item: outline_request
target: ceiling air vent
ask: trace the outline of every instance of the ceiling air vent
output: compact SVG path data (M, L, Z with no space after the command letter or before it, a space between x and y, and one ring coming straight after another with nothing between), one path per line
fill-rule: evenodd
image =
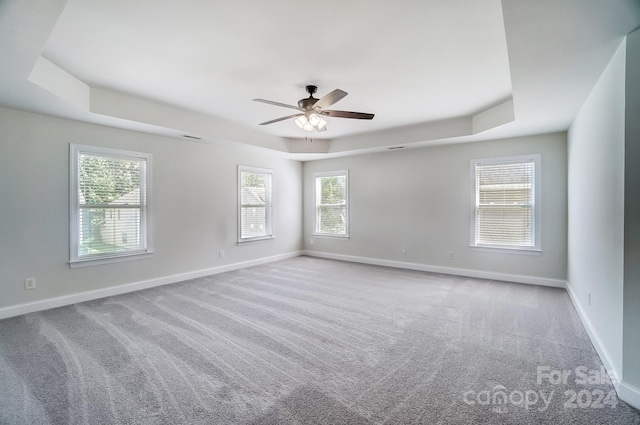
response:
M394 147L391 147L387 148L390 150L394 150L403 149L406 147L402 146L398 146Z
M202 140L202 138L200 137L188 135L184 135L181 137L194 140Z

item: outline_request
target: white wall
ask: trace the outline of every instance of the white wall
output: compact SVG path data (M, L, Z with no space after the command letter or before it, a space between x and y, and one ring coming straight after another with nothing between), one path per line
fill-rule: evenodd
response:
M302 163L246 150L234 149L116 129L8 109L0 108L0 308L125 284L162 278L295 252L301 249ZM155 254L149 259L75 269L69 267L69 142L149 152L153 154L153 171L152 228ZM276 236L274 241L237 245L237 164L274 169ZM23 280L27 277L37 278L37 289L25 291ZM222 248L226 256L220 259L218 253Z
M635 406L640 408L640 167L640 30L636 30L627 37L626 72L626 98L625 155L626 159L625 170L625 221L624 316L623 361L623 379L626 383L635 387L636 399Z
M434 270L464 273L469 270L513 276L523 275L541 278L537 283L547 283L544 279L559 281L562 286L566 275L566 133L553 134L485 142L392 151L381 153L308 162L304 164L304 247L311 253L327 253L381 260L429 266ZM542 256L481 252L470 249L470 188L469 159L534 153L542 153ZM319 171L343 170L348 169L350 173L350 238L346 240L315 238L311 244L314 222L313 173ZM448 251L454 251L454 260L448 260ZM401 253L402 246L406 248L406 254Z
M569 129L568 136L568 214L569 218L568 237L568 288L581 312L605 366L620 378L622 363L624 227L624 155L625 68L625 44L623 43L615 54ZM591 306L587 299L591 291Z

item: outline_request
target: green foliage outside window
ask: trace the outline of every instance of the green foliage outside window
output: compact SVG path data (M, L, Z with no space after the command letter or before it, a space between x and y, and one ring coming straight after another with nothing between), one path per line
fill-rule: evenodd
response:
M109 157L81 154L79 158L79 189L83 200L80 204L87 205L108 205L136 189L140 189L141 179L140 161L132 161ZM89 241L95 244L102 242L100 227L106 217L104 208L82 209L84 229L82 233L84 242Z
M346 176L342 175L334 176L318 177L316 183L320 192L319 201L317 208L317 233L326 234L342 235L346 234L346 226L347 222L346 211Z

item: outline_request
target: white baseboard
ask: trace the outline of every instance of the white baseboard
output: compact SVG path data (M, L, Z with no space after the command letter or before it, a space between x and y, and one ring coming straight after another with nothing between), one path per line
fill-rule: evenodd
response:
M589 337L612 380L617 391L619 391L619 384L621 380L621 372L615 365L610 354L590 320L583 307L570 284L569 282L567 285L567 291L574 306L589 336Z
M635 408L640 410L640 389L633 386L623 381L622 381L617 389L619 397L624 401Z
M622 371L614 365L610 354L590 320L586 312L572 288L569 282L567 284L567 291L589 336L591 341L610 376L616 390L620 399L637 409L640 409L640 389L633 386L627 383L622 379Z
M403 262L366 257L362 257L330 253L317 251L305 250L302 255L331 259L390 267L430 272L450 275L454 275L484 279L495 280L561 288L566 288L566 281L564 280L522 275L509 274L487 271L438 266L417 263Z
M426 265L422 264L344 255L315 251L294 251L294 252L211 268L167 276L100 289L40 300L32 302L8 306L0 308L0 319L2 319L72 304L126 293L210 275L304 255L368 264L423 271L480 278L565 288L565 281L559 280L521 275L516 275L465 269Z
M303 254L299 251L294 252L216 267L141 281L106 288L83 292L21 304L4 307L0 308L0 319L12 317L20 315L92 300L136 291L210 275L216 274L248 267L296 257Z

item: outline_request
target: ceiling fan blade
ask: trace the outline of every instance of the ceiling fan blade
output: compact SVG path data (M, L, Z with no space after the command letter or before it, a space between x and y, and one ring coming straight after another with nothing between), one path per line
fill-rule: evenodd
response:
M336 89L324 96L314 103L313 107L325 108L330 106L334 104L346 96L348 93L340 89Z
M264 122L259 124L260 125L266 125L281 121L304 115L304 113L298 113L300 114L295 114L279 118Z
M272 105L283 107L304 111L304 109L297 106L290 105L272 101L263 99L256 98L258 99L253 99L251 100L255 101Z
M333 117L370 120L374 118L374 114L357 112L344 111L330 110L324 110L319 112L322 114Z

